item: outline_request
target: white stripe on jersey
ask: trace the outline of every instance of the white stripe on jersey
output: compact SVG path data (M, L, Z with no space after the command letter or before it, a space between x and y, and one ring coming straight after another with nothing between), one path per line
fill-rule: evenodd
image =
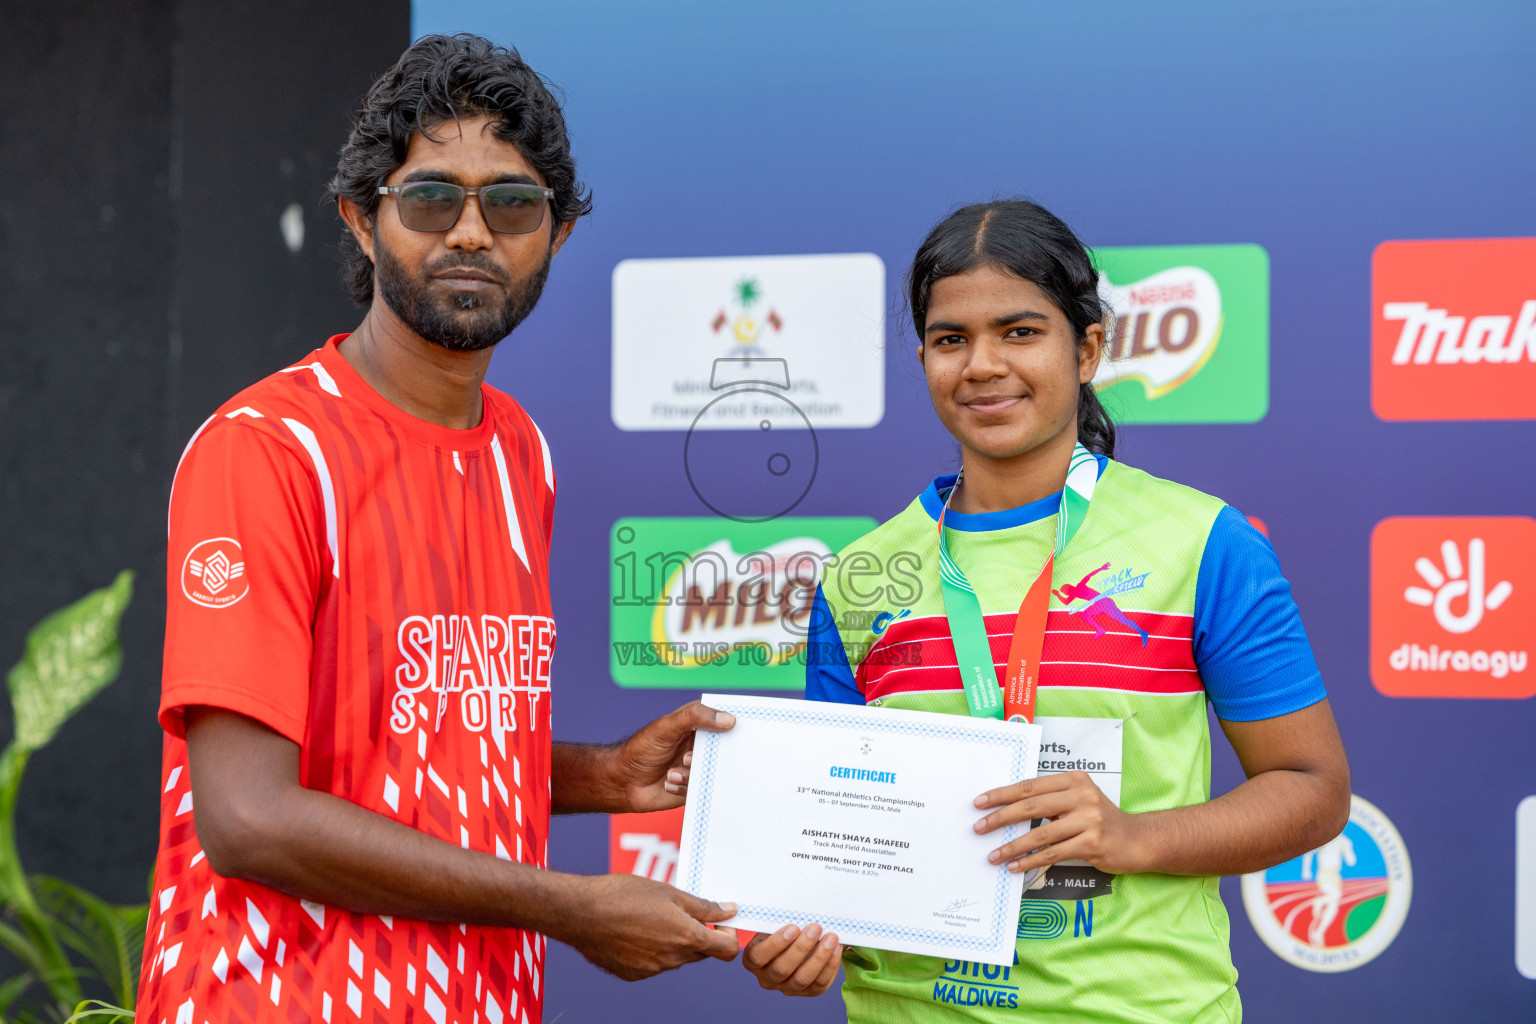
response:
M306 364L302 364L282 369L282 373L292 373L307 369L314 372L322 389L336 397L343 397L334 379L319 361Z
M544 467L546 484L552 496L555 491L555 484L551 454L547 441L540 428L530 418L529 423L533 425L540 442Z
M201 434L217 417L217 412L208 418L194 433L188 442L178 462L173 478L170 497L168 501L167 520L167 534L169 539L171 531L170 514L170 500L174 498L175 479L179 474L180 469L192 446Z
M491 447L498 472L501 492L510 537L513 548L527 569L531 571L522 534L510 489L510 482L499 435L493 435Z
M325 514L328 545L333 564L333 576L339 579L338 537L336 505L333 482L323 453L313 432L308 426L289 418L284 418L283 422L303 445L314 464L321 487Z

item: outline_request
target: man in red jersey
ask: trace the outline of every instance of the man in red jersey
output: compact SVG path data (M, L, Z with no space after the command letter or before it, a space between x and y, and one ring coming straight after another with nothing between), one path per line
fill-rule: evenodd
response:
M714 904L632 875L581 877L546 870L550 813L654 810L681 804L694 729L729 729L731 718L692 703L611 748L550 742L550 664L555 638L546 571L556 480L543 434L514 400L482 383L492 350L535 306L552 257L591 202L576 179L561 112L539 77L516 54L471 36L417 41L366 96L332 183L346 227L347 280L367 312L359 327L229 400L192 437L177 473L170 505L167 637L160 719L166 731L161 836L137 1015L146 1024L302 1021L524 1024L540 1021L547 935L622 978L639 979L706 956L733 958L735 935L705 925L734 915L734 906Z

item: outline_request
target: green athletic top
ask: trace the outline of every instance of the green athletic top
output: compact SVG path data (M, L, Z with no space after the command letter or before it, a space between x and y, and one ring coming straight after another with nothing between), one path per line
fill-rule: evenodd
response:
M1210 799L1210 747L1206 700L1228 721L1270 718L1307 707L1326 696L1291 594L1269 543L1243 517L1217 499L1100 457L1101 474L1086 520L1055 566L1037 704L1038 716L1124 719L1121 808L1137 812L1188 805ZM1033 1022L1233 1022L1242 1018L1218 878L1146 874L1115 878L1111 893L1083 900L1024 900L1014 965L1001 967L860 948L846 953L844 991L850 1022L1028 1021ZM938 479L904 511L843 551L824 574L811 619L807 697L952 714L968 713L938 582L936 519L952 477ZM1004 663L1020 598L1051 550L1059 495L1008 512L946 515L950 550L978 593L997 666Z

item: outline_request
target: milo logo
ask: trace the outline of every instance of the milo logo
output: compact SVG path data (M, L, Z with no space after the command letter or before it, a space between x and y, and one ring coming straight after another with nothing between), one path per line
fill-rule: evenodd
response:
M652 613L651 641L669 647L679 667L693 667L728 658L732 652L744 647L756 648L750 656L753 663L781 664L793 657L806 641L806 626L821 568L833 553L819 538L805 536L785 539L756 551L738 552L729 540L720 540L685 558L672 557L673 570Z
M1268 411L1268 259L1263 249L1254 245L1215 246L1104 248L1095 252L1100 271L1100 294L1114 311L1108 342L1095 382L1113 418L1126 422L1159 423L1254 422Z
M1142 382L1148 399L1169 393L1191 379L1205 365L1214 352L1221 333L1222 296L1213 276L1198 266L1183 266L1168 269L1126 287L1116 287L1101 275L1100 292L1116 312L1109 343L1109 358L1102 362L1094 383L1101 388L1116 381L1134 379Z
M716 517L622 519L615 523L610 539L610 671L618 686L798 690L802 688L809 619L820 575L835 563L835 553L875 527L875 521L860 517L785 517L759 523L743 523Z

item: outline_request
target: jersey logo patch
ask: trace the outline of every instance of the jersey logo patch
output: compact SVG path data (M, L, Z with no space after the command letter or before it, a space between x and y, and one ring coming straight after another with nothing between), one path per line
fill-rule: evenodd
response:
M234 538L221 537L204 541L194 546L188 553L181 575L181 584L185 596L194 603L209 608L224 608L236 603L245 596L249 588L241 546Z
M1112 568L1109 562L1085 575L1078 584L1066 583L1052 592L1059 602L1093 628L1095 638L1102 638L1109 630L1103 619L1109 619L1132 630L1140 636L1142 647L1146 646L1150 635L1122 611L1113 599L1114 595L1142 588L1150 573L1135 574L1131 569L1123 569L1094 585L1090 585L1090 579ZM1073 607L1079 601L1084 603Z

